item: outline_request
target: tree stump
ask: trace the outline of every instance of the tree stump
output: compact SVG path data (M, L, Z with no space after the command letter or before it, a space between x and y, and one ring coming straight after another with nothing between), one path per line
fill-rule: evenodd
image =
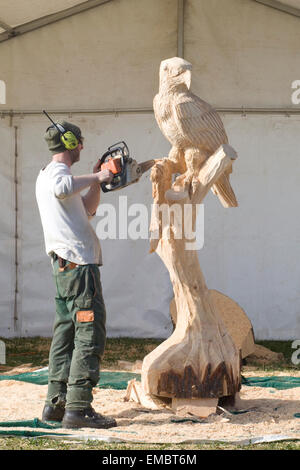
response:
M197 249L190 246L196 224L196 209L212 186L229 167L237 156L234 150L226 143L204 162L198 173L188 183L180 176L172 186L172 164L167 158L157 162L151 173L154 202L150 229L151 235L151 250L157 252L168 270L173 287L177 313L176 327L172 335L144 358L142 368L142 386L146 395L171 398L174 410L187 409L189 401L195 415L197 406L202 416L204 407L209 415L216 407L220 397L233 396L240 390L241 384L240 366L241 360L239 352L225 326L215 309L199 264ZM184 214L184 207L189 204L192 221L185 217L180 227L178 221L179 207ZM167 224L163 223L158 205L162 205L173 215ZM182 227L181 236L178 232Z

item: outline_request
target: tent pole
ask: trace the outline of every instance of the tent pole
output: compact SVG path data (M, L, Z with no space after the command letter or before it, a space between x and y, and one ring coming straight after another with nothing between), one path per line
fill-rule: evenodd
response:
M14 177L15 199L15 283L14 300L13 323L14 331L19 333L19 326L18 305L19 283L18 273L19 263L19 255L18 251L19 235L18 213L19 209L18 202L18 126L14 126Z
M289 106L281 107L219 107L215 104L214 108L220 113L229 114L239 114L242 116L249 114L254 114L279 115L283 114L287 116L300 114L300 107L295 106L287 107ZM129 108L95 109L47 109L51 114L66 115L79 115L83 114L90 115L115 115L115 117L124 114L153 114L153 108ZM10 118L18 116L22 118L23 117L33 115L42 115L41 110L33 109L13 110L1 109L0 107L0 119L9 116Z
M184 58L184 1L186 0L176 0L178 1L177 6L177 56L183 58Z
M293 16L300 17L300 9L287 4L284 4L277 0L253 0L263 5L277 10L291 15Z

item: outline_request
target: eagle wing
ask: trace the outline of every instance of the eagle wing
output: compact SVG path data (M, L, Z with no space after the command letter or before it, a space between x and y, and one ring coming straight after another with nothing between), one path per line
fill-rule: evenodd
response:
M185 95L173 103L173 113L178 129L186 143L187 146L202 149L207 151L210 156L213 153L223 144L228 143L228 138L222 121L217 112L207 103L191 93Z
M153 105L154 115L158 125L160 129L163 134L167 139L167 137L165 134L162 123L162 119L160 107L160 98L158 93L154 98L153 101Z
M178 128L183 138L185 136L185 145L191 147L204 151L208 156L212 155L222 144L228 143L228 138L222 121L218 114L210 105L191 93L185 96L183 100L181 97L177 103L175 102L173 107L174 115ZM231 165L216 182L211 189L219 198L224 207L236 207L238 204L233 190L230 184L229 175L232 171L232 165Z

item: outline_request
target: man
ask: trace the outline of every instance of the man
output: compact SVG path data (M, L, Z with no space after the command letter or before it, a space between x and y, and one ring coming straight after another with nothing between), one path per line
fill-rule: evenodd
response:
M63 427L70 428L90 427L97 428L107 428L116 426L116 421L95 412L91 405L93 399L92 389L98 382L101 357L104 353L106 334L105 325L106 315L101 286L99 268L102 264L100 243L89 221L95 215L100 199L100 183L112 181L113 174L108 170L100 171L99 164L95 165L92 174L81 176L72 176L70 169L72 165L80 159L80 154L83 148L83 139L80 128L65 121L60 121L46 130L45 139L52 154L52 161L40 171L36 183L36 196L43 227L46 251L51 258L56 288L56 316L49 358L49 370L48 393L41 420L62 421ZM80 192L86 188L90 188L85 195L81 197ZM71 151L68 142L70 136L73 143Z

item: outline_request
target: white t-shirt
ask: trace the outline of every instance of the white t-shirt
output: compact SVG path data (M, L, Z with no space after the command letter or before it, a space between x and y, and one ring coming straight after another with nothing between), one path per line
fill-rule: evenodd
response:
M52 161L39 174L36 181L36 197L42 223L44 235L46 251L49 256L54 252L59 256L67 260L81 265L88 264L93 264L102 265L102 260L100 243L94 230L89 221L89 217L84 206L80 192L73 194L73 178L69 167L65 164Z

